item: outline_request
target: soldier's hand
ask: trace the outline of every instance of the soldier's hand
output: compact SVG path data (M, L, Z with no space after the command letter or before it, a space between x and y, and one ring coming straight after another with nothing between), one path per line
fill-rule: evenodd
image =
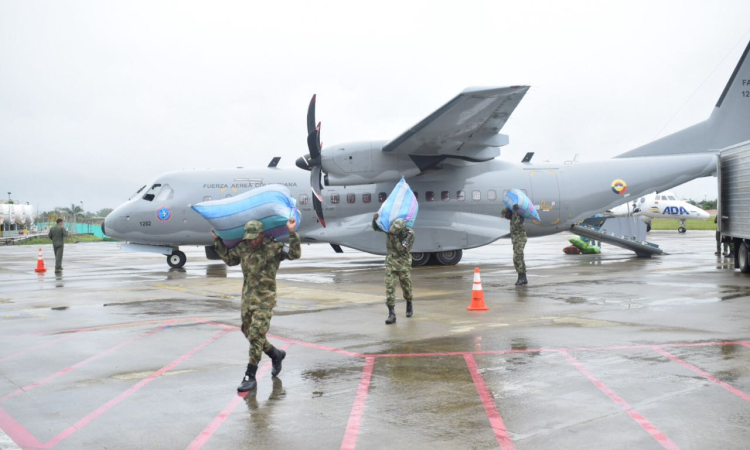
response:
M217 239L218 237L214 231L215 230L211 230L211 235L213 239Z
M290 218L287 223L287 228L289 232L290 233L294 232L297 224L297 222L295 218Z

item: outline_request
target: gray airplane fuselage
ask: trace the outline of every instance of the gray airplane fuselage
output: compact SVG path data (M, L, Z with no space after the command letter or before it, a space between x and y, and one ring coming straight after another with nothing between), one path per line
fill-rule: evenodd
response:
M628 158L558 164L513 163L500 159L479 163L446 164L442 168L406 179L418 197L420 210L415 224L416 240L413 252L438 252L482 246L509 235L509 222L500 217L505 191L514 188L525 190L536 206L542 221L526 221L526 230L530 237L548 235L567 230L574 224L597 213L655 191L660 191L715 172L716 156L710 153ZM279 184L287 187L296 200L301 213L299 232L304 242L319 242L335 244L377 254L385 254L385 238L371 229L372 217L396 183L391 182L345 186L326 186L323 190L323 212L327 227L322 227L313 211L308 172L295 168L237 169L221 170L187 170L170 172L160 176L127 202L113 211L105 220L105 234L137 244L176 247L186 245L207 246L212 244L210 224L189 207L200 202L234 196L264 185ZM155 198L149 200L146 195L154 184L162 185L154 190ZM170 188L162 193L164 185Z

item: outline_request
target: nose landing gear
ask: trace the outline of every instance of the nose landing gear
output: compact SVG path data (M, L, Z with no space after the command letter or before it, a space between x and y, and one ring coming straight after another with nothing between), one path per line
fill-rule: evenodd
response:
M170 267L178 269L183 267L186 262L186 256L183 252L178 250L174 250L171 255L167 255L167 262Z
M686 233L685 223L685 219L680 219L680 227L678 228L678 232L681 233Z

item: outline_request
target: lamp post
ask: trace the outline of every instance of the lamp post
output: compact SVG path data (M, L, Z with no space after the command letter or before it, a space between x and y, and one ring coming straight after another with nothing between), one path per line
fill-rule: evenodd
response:
M83 220L84 217L83 216L84 214L83 201L80 201L81 207L81 214Z

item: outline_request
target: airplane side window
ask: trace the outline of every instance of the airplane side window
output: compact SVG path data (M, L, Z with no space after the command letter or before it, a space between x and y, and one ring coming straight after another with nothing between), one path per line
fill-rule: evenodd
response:
M458 201L464 201L466 198L465 192L462 190L458 190L457 193L456 197Z
M433 191L427 191L425 194L425 200L429 202L434 201L435 196Z
M371 194L369 193L363 193L362 195L362 199L363 203L370 203L371 201Z
M645 198L641 198L640 201L640 203L644 203L645 202Z
M476 190L472 192L472 200L476 201L480 201L481 199L481 192L477 190Z
M677 199L673 196L668 196L668 199L671 200L675 200Z
M308 195L306 194L300 194L299 197L299 202L301 205L305 205L308 204Z
M385 202L385 201L387 198L387 193L383 192L382 192L378 194L378 202L381 203Z
M493 201L495 201L497 197L497 194L495 190L489 190L487 194L487 196L488 200Z
M352 193L348 193L350 194L347 194L347 203L353 204L356 200L356 194Z
M450 199L450 195L449 191L442 191L441 194L441 200L444 201L449 201Z
M330 200L332 204L338 204L340 199L340 197L338 193L332 193L330 196Z
M203 199L203 201L211 201L212 199L212 197L210 196L204 196Z
M161 184L154 184L147 192L143 197L143 199L149 201L153 201L161 186Z

